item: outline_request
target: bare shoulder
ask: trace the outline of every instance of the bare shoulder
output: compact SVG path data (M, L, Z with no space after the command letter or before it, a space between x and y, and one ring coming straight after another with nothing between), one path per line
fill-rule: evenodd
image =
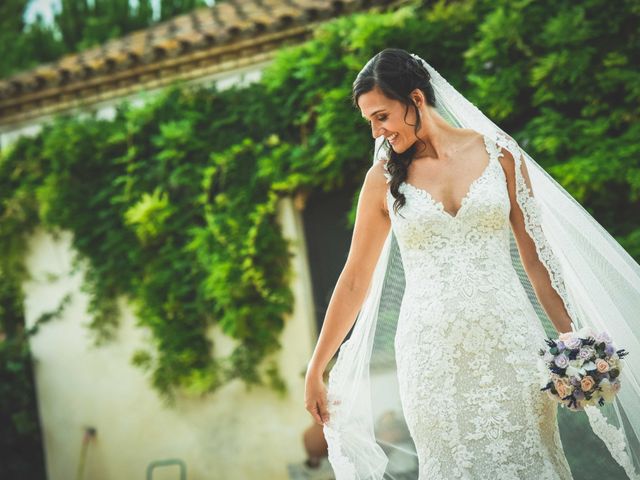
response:
M377 184L384 184L386 187L387 179L386 158L381 158L371 165L367 173L367 177L371 177L371 181Z
M463 155L474 154L478 154L486 150L484 146L484 135L474 129L461 128L458 131L459 139L458 141L460 146L459 149Z
M507 175L507 178L511 178L515 172L515 160L511 152L507 148L497 145L499 153L498 158L504 170Z
M388 213L386 198L388 186L388 174L385 163L386 159L378 159L375 163L374 162L367 172L363 188L372 194L370 195L380 200L379 201L380 208L383 212Z

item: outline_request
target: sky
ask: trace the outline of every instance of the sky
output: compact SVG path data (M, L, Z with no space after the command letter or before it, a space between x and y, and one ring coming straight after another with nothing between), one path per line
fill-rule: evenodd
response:
M51 24L53 21L53 11L60 11L60 0L31 0L25 12L24 19L27 24L32 23L35 19L37 14L41 14L46 24ZM158 11L159 0L151 0L154 13ZM137 0L130 0L130 4L137 5Z
M59 8L59 0L32 0L28 5L25 11L24 18L26 23L29 24L35 20L37 14L41 14L46 24L51 24L53 19L53 9L54 5Z
M24 19L27 24L32 23L35 19L37 14L41 14L46 24L51 24L53 21L53 11L60 11L60 0L31 0L25 12ZM154 15L157 19L157 13L159 10L160 0L151 0L152 7L154 11ZM130 0L130 4L133 6L137 6L137 0ZM213 1L206 1L209 5L213 4Z

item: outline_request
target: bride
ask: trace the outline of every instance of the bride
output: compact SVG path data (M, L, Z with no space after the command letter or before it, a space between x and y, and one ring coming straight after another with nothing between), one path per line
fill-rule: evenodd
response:
M575 330L581 325L607 330L631 352L637 341L637 319L622 316L601 325L596 322L599 312L586 301L594 293L605 299L614 295L606 287L607 277L583 291L587 282L573 272L574 265L566 263L578 237L560 231L587 214L516 143L449 86L424 60L401 49L387 48L370 59L353 83L353 101L369 124L376 140L375 162L365 175L348 258L337 282L305 379L305 406L317 422L324 425L330 460L338 479L420 478L419 479L573 479L560 437L556 402L542 391L536 365L539 350L545 346L546 333L553 337ZM632 444L639 433L637 413L634 417L630 405L639 398L638 383L623 387L616 410L606 414L596 407L587 410L594 431L606 444L612 456L630 478L635 478L638 459ZM612 255L622 256L622 267L638 267L613 239L598 231L599 238L607 239L609 251L600 251L613 264ZM555 223L556 218L540 216L539 203L543 208L555 200L569 204L552 205L570 214L573 220ZM625 276L629 305L640 298L640 268ZM327 390L321 378L335 352L341 350L331 371ZM635 321L632 338L620 336ZM553 232L554 248L544 235ZM340 345L355 322L350 338ZM626 370L637 373L637 362ZM569 264L571 276L562 277Z

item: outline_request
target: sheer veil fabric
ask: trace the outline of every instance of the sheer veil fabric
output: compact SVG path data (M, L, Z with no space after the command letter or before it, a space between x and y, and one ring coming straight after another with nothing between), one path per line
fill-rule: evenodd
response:
M570 414L588 416L588 428L603 441L614 460L631 480L640 480L640 270L640 266L595 219L511 138L449 84L433 67L413 53L430 73L438 111L450 124L482 133L510 152L515 161L517 202L525 219L527 232L534 241L540 259L548 270L552 285L562 299L571 318L573 331L585 327L608 332L617 348L624 348L631 353L624 358L620 377L622 386L614 403L599 407L586 407L584 412ZM338 480L348 480L417 478L416 450L409 436L399 398L394 343L397 321L404 288L404 274L396 240L391 229L380 255L366 296L349 339L342 344L328 380L328 408L330 419L323 428L328 445L329 459ZM557 333L539 303L523 267L511 232L511 256L513 265L545 332L553 338ZM375 140L374 163L385 156L382 136ZM529 180L522 173L526 164Z

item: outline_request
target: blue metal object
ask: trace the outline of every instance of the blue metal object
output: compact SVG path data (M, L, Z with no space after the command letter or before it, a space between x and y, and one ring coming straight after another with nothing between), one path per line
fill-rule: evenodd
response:
M179 459L168 459L164 460L159 460L151 462L147 467L146 480L152 480L153 470L158 467L171 466L178 465L180 470L180 480L186 480L186 466L185 462Z

